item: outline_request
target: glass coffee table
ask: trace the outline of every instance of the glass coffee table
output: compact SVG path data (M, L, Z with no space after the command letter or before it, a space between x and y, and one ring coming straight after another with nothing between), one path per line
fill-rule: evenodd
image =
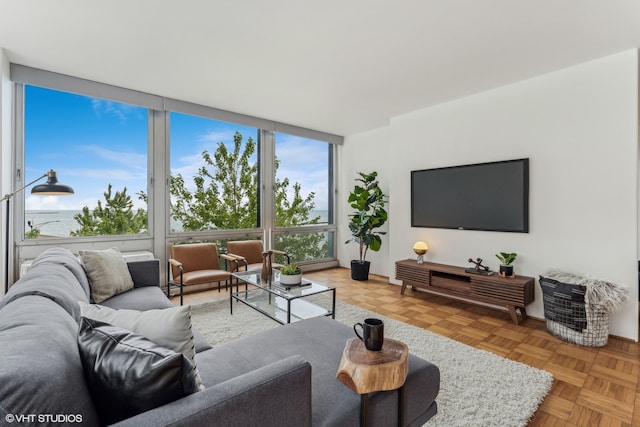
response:
M236 281L236 292L233 291L233 282L230 294L230 310L233 315L233 304L234 300L242 303L282 324L286 324L300 320L320 316L330 316L335 319L336 288L308 280L303 278L302 285L290 286L281 285L279 281L280 271L274 270L272 281L262 281L260 272L239 272L231 274ZM332 293L331 297L317 296L324 293ZM244 290L239 288L244 284ZM253 285L252 289L247 285Z

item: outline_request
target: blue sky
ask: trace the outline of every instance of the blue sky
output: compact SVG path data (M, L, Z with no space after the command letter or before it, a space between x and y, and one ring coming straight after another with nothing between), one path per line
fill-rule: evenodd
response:
M145 108L35 87L27 85L25 108L25 147L26 183L51 169L56 171L60 182L73 187L75 194L71 196L32 196L27 188L25 193L27 210L80 210L83 206L95 207L111 182L114 192L126 187L136 206L142 206L135 193L146 189L147 171L147 112ZM206 149L213 153L220 141L232 146L234 131L241 132L245 141L250 136L257 140L257 129L181 114L171 114L171 173L181 173L187 182L202 164L201 152ZM281 162L278 177L288 176L292 182L300 182L304 193L316 191L316 209L327 209L327 156L328 144L284 134L277 134L276 153Z

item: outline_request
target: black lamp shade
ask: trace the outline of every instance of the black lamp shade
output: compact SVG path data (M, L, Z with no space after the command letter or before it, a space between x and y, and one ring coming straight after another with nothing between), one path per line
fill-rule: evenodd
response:
M51 169L47 174L48 179L46 183L38 185L32 188L31 193L33 194L46 196L59 195L67 195L74 194L74 190L70 186L64 185L59 183L57 179L56 172Z

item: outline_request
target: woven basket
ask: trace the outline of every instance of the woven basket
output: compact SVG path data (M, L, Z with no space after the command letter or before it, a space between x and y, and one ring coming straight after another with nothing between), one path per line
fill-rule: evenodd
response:
M542 289L544 310L547 332L561 339L580 345L591 347L601 347L607 345L609 333L609 311L616 308L620 307L626 298L626 289L610 282L586 278L568 273L560 272L551 272L546 277L540 276L540 284Z
M545 294L543 298L545 316L546 328L549 333L565 341L588 347L600 347L604 346L608 343L609 329L609 314L601 304L578 303L572 302L562 298L549 297ZM550 316L546 316L548 312L554 312L556 315L554 321ZM574 326L580 323L584 318L584 328Z

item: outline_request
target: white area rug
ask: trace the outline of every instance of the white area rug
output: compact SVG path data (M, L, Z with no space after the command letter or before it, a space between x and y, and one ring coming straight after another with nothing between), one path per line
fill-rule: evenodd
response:
M551 388L553 378L551 374L518 362L511 361L482 350L478 350L450 339L342 302L337 301L335 319L349 326L368 317L381 318L385 323L385 336L402 341L408 345L410 352L437 365L441 372L441 388L437 398L438 412L425 426L467 427L472 426L494 426L498 427L525 426ZM193 323L207 338L212 345L248 336L279 326L276 322L243 304L234 302L234 315L230 316L228 300L191 308Z

